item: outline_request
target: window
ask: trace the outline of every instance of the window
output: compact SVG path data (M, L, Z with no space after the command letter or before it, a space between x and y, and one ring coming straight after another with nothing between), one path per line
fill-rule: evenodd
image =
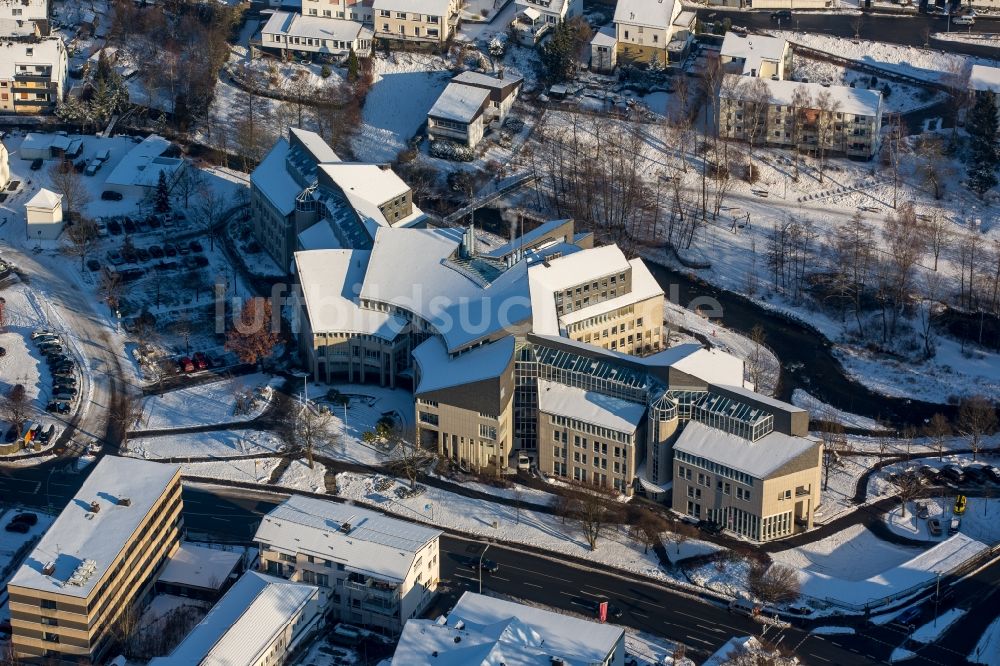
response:
M43 640L48 642L59 643L59 635L54 633L46 632L43 635Z
M48 626L58 626L58 622L57 619L48 617L41 617L41 624Z
M55 600L42 599L40 604L41 608L46 609L54 610L57 608Z
M380 10L379 12L379 16L382 17L390 17L391 15L390 11L388 10Z

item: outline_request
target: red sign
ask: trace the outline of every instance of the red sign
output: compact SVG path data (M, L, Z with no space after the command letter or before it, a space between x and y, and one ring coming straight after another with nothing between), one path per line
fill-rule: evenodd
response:
M604 601L599 604L599 619L601 623L605 623L607 619L608 609L608 602Z

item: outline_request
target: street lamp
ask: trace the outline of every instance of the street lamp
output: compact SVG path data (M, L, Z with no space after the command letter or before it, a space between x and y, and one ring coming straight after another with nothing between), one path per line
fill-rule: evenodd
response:
M478 573L479 579L479 594L482 594L482 577L483 559L488 549L490 544L487 544L480 556L479 561Z

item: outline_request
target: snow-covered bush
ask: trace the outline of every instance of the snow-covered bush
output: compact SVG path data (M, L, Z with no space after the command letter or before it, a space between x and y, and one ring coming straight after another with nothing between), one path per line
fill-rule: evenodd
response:
M431 141L430 150L431 155L435 157L457 161L472 161L475 157L474 151L467 146L450 141L444 140Z

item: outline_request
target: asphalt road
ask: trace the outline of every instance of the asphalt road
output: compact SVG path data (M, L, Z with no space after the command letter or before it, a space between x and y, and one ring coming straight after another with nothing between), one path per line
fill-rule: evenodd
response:
M855 38L855 22L861 17L859 38L904 45L924 47L924 31L944 32L948 30L948 19L919 15L901 15L813 12L793 12L791 23L772 21L770 15L772 10L750 11L715 8L697 9L698 18L704 21L719 21L728 17L734 25L756 30L787 29L825 34L849 38ZM1000 17L979 16L971 32L1000 32ZM961 42L949 45L950 50L962 52ZM952 32L957 32L959 27L952 25ZM961 32L969 32L968 27L962 27Z

